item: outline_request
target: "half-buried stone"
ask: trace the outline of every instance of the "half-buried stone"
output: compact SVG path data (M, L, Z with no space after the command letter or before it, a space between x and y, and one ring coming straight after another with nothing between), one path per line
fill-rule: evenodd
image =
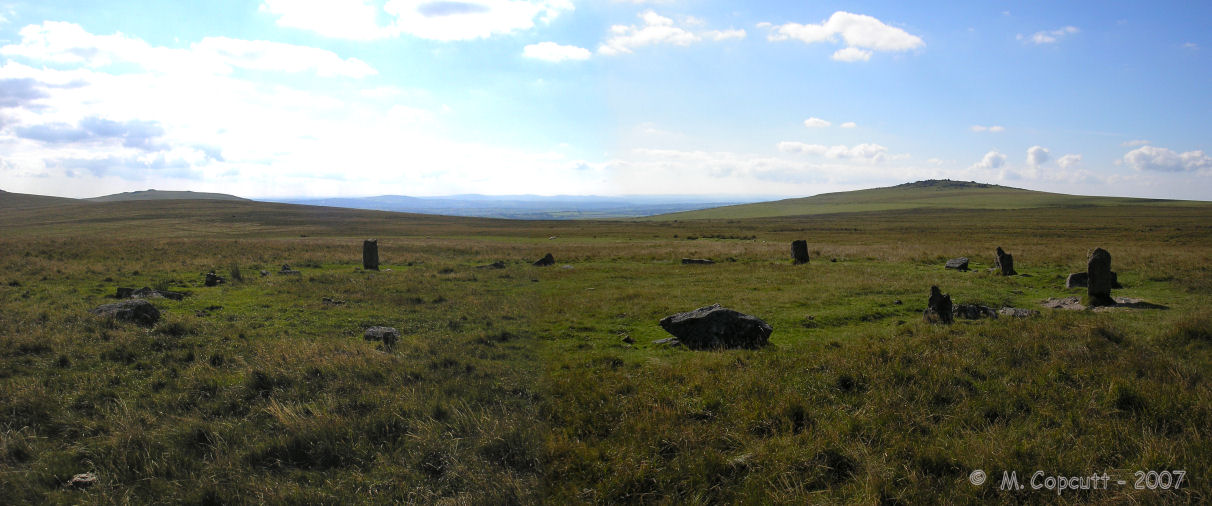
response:
M659 322L661 327L676 337L680 344L694 350L737 348L758 348L766 345L773 329L770 325L756 317L714 304L691 311L668 316Z

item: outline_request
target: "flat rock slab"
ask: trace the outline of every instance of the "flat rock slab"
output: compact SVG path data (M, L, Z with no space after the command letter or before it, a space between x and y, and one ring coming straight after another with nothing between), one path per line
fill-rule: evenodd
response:
M1115 304L1106 306L1096 306L1090 309L1096 312L1100 312L1119 309L1169 309L1168 306L1145 302L1142 298L1114 297ZM1089 308L1083 304L1080 297L1066 297L1064 298L1049 298L1042 302L1043 307L1047 308L1071 310L1085 310Z
M951 259L947 261L945 265L945 269L952 269L962 271L969 271L969 259L965 257L958 257L960 258Z
M138 289L118 287L115 297L121 299L157 299L164 298L174 300L182 300L188 293L163 290L157 290L146 287Z
M691 349L758 348L767 344L773 327L760 319L716 304L687 312L671 315L659 321L660 326L677 338L678 342Z
M989 307L976 304L959 304L953 307L954 317L968 319L975 319L990 318L995 319L999 316L997 311Z
M1004 307L998 311L998 314L1005 317L1020 318L1025 318L1039 316L1040 312L1036 310L1026 309L1022 308Z
M705 265L714 264L715 262L709 259L682 258L681 261L682 264L703 264Z
M102 305L92 310L92 313L106 318L148 326L153 325L160 319L160 312L151 303L141 299L132 299L115 303Z

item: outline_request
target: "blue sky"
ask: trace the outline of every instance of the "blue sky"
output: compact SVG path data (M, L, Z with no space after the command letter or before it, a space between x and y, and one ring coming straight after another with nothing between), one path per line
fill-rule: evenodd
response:
M11 191L80 197L149 188L215 191L251 197L484 194L691 194L797 196L948 177L1069 193L1212 200L1212 92L1212 5L1202 2L782 2L506 0L265 0L194 2L0 2L0 188Z

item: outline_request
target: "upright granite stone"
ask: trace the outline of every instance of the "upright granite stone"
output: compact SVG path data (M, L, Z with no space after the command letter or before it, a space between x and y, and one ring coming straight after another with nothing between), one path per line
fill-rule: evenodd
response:
M806 240L794 240L791 246L793 262L795 264L802 264L807 263L810 261Z
M659 321L661 327L676 337L679 342L691 349L756 348L766 345L773 328L761 319L715 304L688 312L671 315Z
M369 239L364 241L363 246L363 269L368 270L379 270L379 260L377 244L377 239Z
M929 323L940 323L949 324L953 322L953 306L949 294L942 294L940 289L936 286L932 286L930 296L928 300L928 305L923 314L925 321Z
M544 257L538 260L533 263L534 266L551 266L555 264L554 256L551 253L547 253Z
M969 259L965 257L960 257L948 260L945 265L945 269L952 269L962 271L969 271Z
M1115 301L1111 296L1111 292L1113 281L1111 274L1111 257L1108 251L1097 248L1090 253L1087 269L1088 295L1086 302L1088 306L1107 306L1114 305Z
M115 303L102 305L92 310L94 314L106 318L148 326L155 324L160 318L160 313L151 303L141 299L130 299Z
M995 256L996 254L994 269L995 274L1006 276L1017 275L1017 273L1014 269L1013 264L1013 259L1012 255L1007 253L1000 247L996 249Z

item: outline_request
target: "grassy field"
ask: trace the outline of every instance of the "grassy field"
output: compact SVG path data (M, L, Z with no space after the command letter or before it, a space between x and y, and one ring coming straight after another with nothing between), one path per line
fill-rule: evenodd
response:
M762 219L641 222L530 222L435 217L244 202L150 201L5 209L0 215L0 491L9 503L303 503L532 504L619 503L870 504L1088 502L1207 504L1212 495L1212 208L1171 204L1003 210L920 209ZM714 303L758 316L775 327L770 346L757 350L698 352L661 345L660 317ZM1125 295L1169 308L1078 312L1042 309L1040 300L1082 293L1064 288L1064 275L1083 269L1089 248L1110 250ZM189 291L183 301L155 300L165 319L151 328L104 321L87 313L121 286ZM920 316L932 284L960 301L1042 310L1038 317L925 324ZM1091 492L1031 490L1033 471L1069 476L1106 472L1129 483ZM1185 470L1180 490L1136 490L1133 472ZM999 245L1014 255L1019 276L1002 278L984 273ZM378 237L383 272L360 271L361 240ZM403 338L392 347L361 338L365 327L397 326ZM790 265L789 242L808 239L812 263ZM972 258L973 272L944 271L942 262L957 255ZM79 491L63 485L83 471L97 474L98 484ZM1016 471L1024 491L998 491L1002 471ZM230 281L205 288L202 273L214 270ZM558 264L543 269L528 264L549 251ZM714 258L716 265L680 265L681 257ZM983 487L968 482L975 468L989 473ZM283 263L303 272L300 277L274 274ZM505 269L475 268L501 259Z
M1018 209L1051 208L1058 211L1065 209L1098 206L1112 206L1116 207L1172 205L1187 207L1212 205L1205 202L1177 201L1117 197L1079 196L1036 191L986 184L944 180L930 180L890 187L816 195L816 196L720 207L654 216L645 219L656 221L666 220L764 218L863 212L928 209Z

